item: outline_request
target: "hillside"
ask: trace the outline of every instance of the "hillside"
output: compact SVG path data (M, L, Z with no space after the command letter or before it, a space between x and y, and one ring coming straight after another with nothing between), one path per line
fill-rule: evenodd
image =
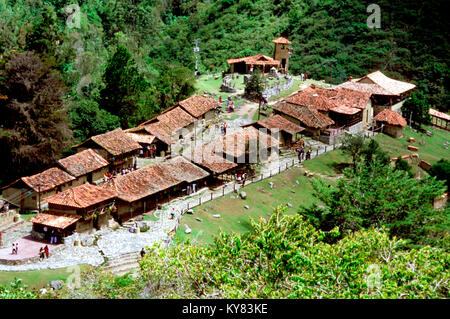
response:
M346 80L348 76L358 77L378 68L389 76L410 81L418 85L418 89L432 107L447 111L449 95L449 25L443 14L445 1L378 1L381 11L381 28L370 29L366 23L370 14L366 9L370 1L347 0L343 1L243 0L116 0L112 1L90 0L41 0L31 1L0 0L1 31L0 36L0 95L5 98L0 99L0 148L3 154L0 163L5 169L0 176L2 184L25 174L31 174L47 167L62 155L72 152L69 147L93 135L102 133L120 126L124 128L136 125L195 92L193 71L195 66L194 40L198 39L200 48L198 69L200 73L219 72L227 68L226 59L260 53L272 55L273 45L270 40L281 35L288 36L294 50L289 67L293 75L305 71L310 78L336 83ZM47 88L46 100L39 98ZM24 78L15 76L18 72L28 75Z

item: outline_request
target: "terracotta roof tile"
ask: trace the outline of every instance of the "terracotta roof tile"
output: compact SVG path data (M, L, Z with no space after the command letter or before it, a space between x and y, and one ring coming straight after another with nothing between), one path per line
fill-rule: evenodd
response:
M62 192L51 196L44 200L50 204L53 204L75 208L86 208L111 199L115 198L115 193L109 190L100 188L101 187L86 183L85 184L74 187L66 190Z
M75 180L75 177L74 177L60 169L56 167L53 167L42 172L38 174L26 177L22 177L21 180L34 190L37 191L39 190L39 183L40 185L40 192L50 190L58 186L71 181Z
M315 128L325 128L335 123L334 121L325 115L322 114L313 108L309 107L305 107L297 105L284 102L281 102L273 106L273 109L278 112L285 114L298 120L304 125L308 127Z
M225 158L214 153L212 149L207 144L194 150L192 154L186 154L190 160L196 164L209 170L214 173L220 174L232 168L237 167L236 163L226 160Z
M429 114L435 117L445 120L450 121L450 115L442 112L440 112L431 108L429 110Z
M198 95L195 95L177 103L186 111L196 118L200 117L207 112L221 106L218 102L211 98Z
M119 175L99 187L113 191L121 199L128 202L132 202L178 185L185 181L189 182L206 177L208 173L183 159L175 158L162 163L153 164L132 172L125 175Z
M128 135L136 142L144 144L152 144L155 138L155 136L150 134L146 134L136 133L127 132L127 136Z
M245 57L241 58L232 59L228 59L226 63L231 64L243 62L248 65L271 65L278 66L280 63L280 61L274 59L268 56L263 55L261 54L257 54L259 55Z
M330 100L324 92L326 89L309 87L295 93L284 99L284 101L293 104L301 106L309 107L319 111L328 112L332 108L338 106L334 101Z
M271 136L260 131L253 127L247 127L239 131L229 134L223 136L203 146L208 148L215 153L220 156L226 154L236 158L243 156L248 148L251 140L253 140L257 143L267 148L278 147L279 141Z
M172 133L169 127L163 123L158 121L151 123L144 126L144 128L148 133L153 135L157 137L160 140L169 145L173 143L175 141L173 137L172 138Z
M271 41L274 43L281 44L291 44L290 40L289 42L285 37L280 37Z
M170 130L173 135L176 131L182 128L186 127L195 121L195 118L181 108L180 107L176 107L168 111L167 111L158 116L157 119L160 122L166 125Z
M110 164L101 156L92 149L88 149L60 160L58 162L61 166L73 176L78 177L89 173L99 169Z
M277 129L285 131L291 134L295 134L304 130L306 129L293 123L283 117L279 115L275 115L270 117L257 121L258 124L268 129Z
M46 226L55 228L64 229L76 222L80 219L82 218L82 216L76 215L61 215L53 214L41 213L30 219L30 222Z
M106 150L111 154L115 156L118 155L131 152L137 150L142 147L132 139L124 132L119 128L112 131L102 134L91 137L92 140Z
M407 123L406 121L401 115L394 111L389 109L385 109L378 114L372 119L379 122L383 122L387 124L392 125L404 127Z

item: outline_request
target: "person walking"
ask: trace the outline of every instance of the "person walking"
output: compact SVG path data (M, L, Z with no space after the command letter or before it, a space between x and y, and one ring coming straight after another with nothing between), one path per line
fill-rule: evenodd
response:
M44 252L45 254L44 250L44 249L45 248L41 247L39 252L40 260L41 262L44 258Z
M306 154L306 160L310 160L311 158L311 153L312 153L311 149L309 149Z
M141 258L145 258L144 257L146 253L144 248L142 248L140 252Z
M16 243L15 252L16 256L18 253L18 243Z
M44 250L47 260L49 257L49 249L47 244L44 248Z
M13 243L12 246L12 254L15 254L16 252L15 243Z
M171 215L171 219L174 219L175 217L175 208L172 208Z

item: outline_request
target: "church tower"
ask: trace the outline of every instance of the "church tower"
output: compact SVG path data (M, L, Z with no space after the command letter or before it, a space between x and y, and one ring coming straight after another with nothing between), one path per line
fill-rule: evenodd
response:
M280 61L280 69L285 73L289 72L288 71L289 61L289 57L292 53L292 49L290 46L291 42L287 40L287 39L283 37L280 37L271 41L276 44L275 45L273 59Z

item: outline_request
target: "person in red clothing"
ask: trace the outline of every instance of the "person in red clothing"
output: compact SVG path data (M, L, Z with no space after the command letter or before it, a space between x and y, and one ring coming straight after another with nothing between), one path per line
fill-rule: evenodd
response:
M44 248L44 250L47 260L49 257L49 249L47 244Z

